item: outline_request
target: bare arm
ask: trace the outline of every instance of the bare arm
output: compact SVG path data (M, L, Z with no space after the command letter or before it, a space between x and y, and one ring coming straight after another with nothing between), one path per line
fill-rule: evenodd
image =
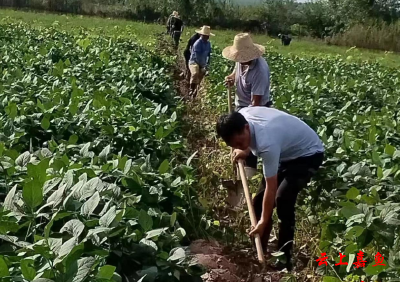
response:
M270 219L272 215L277 189L277 175L265 179L267 184L263 199L263 206L261 220L268 222Z
M252 106L261 106L261 104L262 96L260 95L252 95Z
M271 219L274 206L275 199L277 190L277 175L274 175L276 176L266 178L267 185L266 186L264 195L263 199L262 210L262 214L260 219L256 226L254 227L250 233L251 236L257 234L261 235L262 236L264 232L266 227Z

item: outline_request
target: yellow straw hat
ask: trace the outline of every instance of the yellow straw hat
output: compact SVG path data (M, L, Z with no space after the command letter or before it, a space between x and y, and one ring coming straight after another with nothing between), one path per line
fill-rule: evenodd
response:
M200 30L196 30L196 33L203 35L210 36L215 36L212 32L211 34L211 30L210 26L203 26Z
M254 44L249 34L247 33L242 33L235 36L233 45L225 48L222 53L223 57L229 60L242 63L251 61L262 56L265 52L265 47L258 44Z

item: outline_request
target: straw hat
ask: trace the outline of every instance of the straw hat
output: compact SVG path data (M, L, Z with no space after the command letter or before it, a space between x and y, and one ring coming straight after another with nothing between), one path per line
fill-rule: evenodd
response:
M173 11L172 15L176 17L180 15L179 14L177 11Z
M235 36L233 45L225 48L222 53L223 57L229 60L242 63L251 61L262 56L265 52L265 47L261 45L254 44L249 34L247 33L242 33Z
M196 30L196 33L203 35L210 36L216 36L210 31L210 29L211 31L210 26L203 26L200 30Z

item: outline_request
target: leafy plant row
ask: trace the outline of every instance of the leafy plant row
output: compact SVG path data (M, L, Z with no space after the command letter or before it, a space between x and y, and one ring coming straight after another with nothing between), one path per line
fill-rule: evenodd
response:
M317 267L318 274L326 275L327 281L340 281L339 278L356 279L361 276L365 279L386 279L399 277L400 273L400 121L399 113L400 99L400 71L372 63L351 64L338 57L304 59L297 57L285 57L275 53L268 53L266 57L272 72L272 94L275 107L300 117L316 130L326 146L326 159L317 179L310 188L305 190L298 209L303 209L311 223L320 225L321 233L319 248L316 252L314 260L324 252L328 254L330 265ZM216 110L220 113L227 112L226 100L223 83L224 77L232 70L216 50L213 61L213 67L210 77L211 81L211 90L207 95L206 104L218 106ZM351 264L356 261L356 255L362 249L365 253L366 267L357 269L334 265L340 261L339 252L346 255L343 261ZM374 266L377 252L383 255L386 266Z
M23 25L0 25L0 122L2 129L0 136L0 189L3 203L0 209L0 281L74 282L93 281L193 281L198 275L198 267L187 259L185 249L180 247L199 226L199 212L195 207L196 198L191 190L193 174L185 144L179 129L180 107L168 75L168 60L148 51L130 40L116 38L94 37L83 31L73 35L53 29L36 30Z

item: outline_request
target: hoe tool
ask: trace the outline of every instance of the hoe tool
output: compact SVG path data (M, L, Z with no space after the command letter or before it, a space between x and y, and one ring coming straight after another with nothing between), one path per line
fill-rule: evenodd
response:
M243 198L245 198L252 226L257 226L257 221L248 184L243 160L239 160L237 167L234 163L233 171L234 173L234 180L224 181L223 186L228 189L228 197L227 202L232 206L238 208L243 204ZM258 259L260 263L264 264L265 262L263 250L260 236L256 233L255 238L255 244L256 246ZM231 89L232 88L228 87L228 103L229 111L231 114L232 108ZM240 176L240 180L237 180L237 170ZM231 147L231 156L233 150Z

